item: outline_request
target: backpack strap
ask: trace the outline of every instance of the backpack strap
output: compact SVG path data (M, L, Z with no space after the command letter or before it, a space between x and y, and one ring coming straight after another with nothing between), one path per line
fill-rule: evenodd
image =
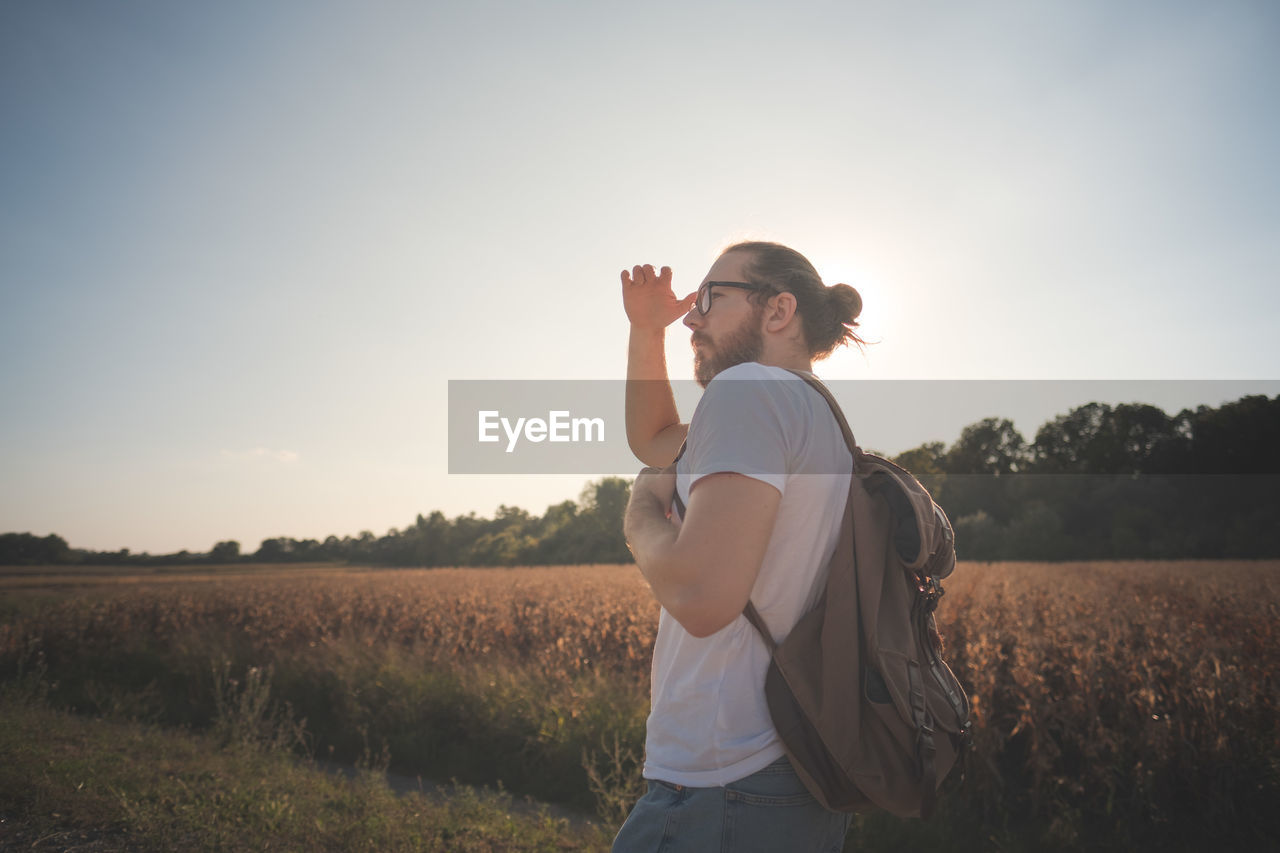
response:
M813 374L797 370L788 370L804 381L825 399L839 426L848 448L854 456L854 462L855 474L858 467L858 458L862 451L857 445L852 431L838 403L828 388Z
M678 488L673 491L673 499L678 516L682 522L685 514L686 507L683 500L679 497ZM682 443L675 458L671 464L675 465L685 453L687 446L687 437Z
M746 617L757 630L765 644L771 656L775 653L777 646L771 634L767 629L763 620L754 606L754 604L749 600L746 605L743 612Z
M921 808L921 818L928 818L936 806L936 747L933 723L927 709L925 690L922 680L921 667L917 661L912 660L907 663L910 688L909 702L913 724L916 730L915 745L920 774L922 803Z

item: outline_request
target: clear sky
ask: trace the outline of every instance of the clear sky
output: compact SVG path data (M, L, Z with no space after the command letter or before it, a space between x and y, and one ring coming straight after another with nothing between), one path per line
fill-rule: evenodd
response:
M1280 74L1280 6L1270 2L644 2L216 2L14 0L0 7L0 531L56 532L80 548L200 552L227 538L252 551L263 537L383 533L434 509L490 515L501 502L533 510L579 495L584 477L449 477L444 432L448 380L622 378L627 330L617 272L636 263L671 264L680 293L692 291L721 246L744 237L781 240L806 253L829 282L846 281L862 291L868 354L839 353L817 369L835 379L1279 379L1280 115L1273 87ZM667 339L673 377L691 377L687 330L676 325ZM866 445L896 452L893 436L860 435ZM945 425L936 439L954 441L960 425Z

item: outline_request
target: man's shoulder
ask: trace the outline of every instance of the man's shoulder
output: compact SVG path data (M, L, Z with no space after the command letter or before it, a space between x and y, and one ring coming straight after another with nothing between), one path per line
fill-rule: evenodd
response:
M708 382L694 415L695 420L713 411L725 418L736 418L744 412L761 408L772 409L784 402L791 384L787 379L797 379L796 375L780 368L762 364L758 361L745 361L720 371Z
M803 379L788 369L756 362L744 362L725 369L715 376L707 385L702 399L710 406L717 407L727 400L735 400L741 405L750 405L752 400L757 405L779 406L792 409L806 399L807 386Z
M721 382L749 380L795 380L800 381L798 376L787 369L752 361L737 364L723 370L714 377L708 385L708 389L717 382Z
M723 427L732 425L735 432L764 427L775 431L785 426L798 427L809 417L806 413L812 408L812 401L808 399L809 389L801 378L787 369L755 362L744 362L725 369L709 382L695 411L691 425L712 417Z

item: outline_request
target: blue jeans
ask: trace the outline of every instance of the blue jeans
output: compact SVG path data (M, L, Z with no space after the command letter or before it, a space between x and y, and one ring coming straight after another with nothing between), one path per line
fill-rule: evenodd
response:
M638 801L615 838L611 853L787 853L840 853L853 815L828 811L810 795L785 757L759 771L724 787L694 788L649 780L647 793Z

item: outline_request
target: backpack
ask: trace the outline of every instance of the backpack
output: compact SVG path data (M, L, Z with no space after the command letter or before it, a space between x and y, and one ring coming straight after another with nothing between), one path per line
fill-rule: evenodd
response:
M862 451L831 392L813 375L792 370L823 396L834 414L853 457L853 473L837 544L828 564L825 590L815 608L802 616L783 643L776 644L751 601L743 612L759 633L772 655L764 686L771 718L795 771L815 799L830 810L844 812L882 809L901 817L929 817L936 804L937 789L957 761L970 736L969 705L965 691L943 659L933 613L943 592L940 582L955 568L954 532L945 513L911 474L886 459Z

